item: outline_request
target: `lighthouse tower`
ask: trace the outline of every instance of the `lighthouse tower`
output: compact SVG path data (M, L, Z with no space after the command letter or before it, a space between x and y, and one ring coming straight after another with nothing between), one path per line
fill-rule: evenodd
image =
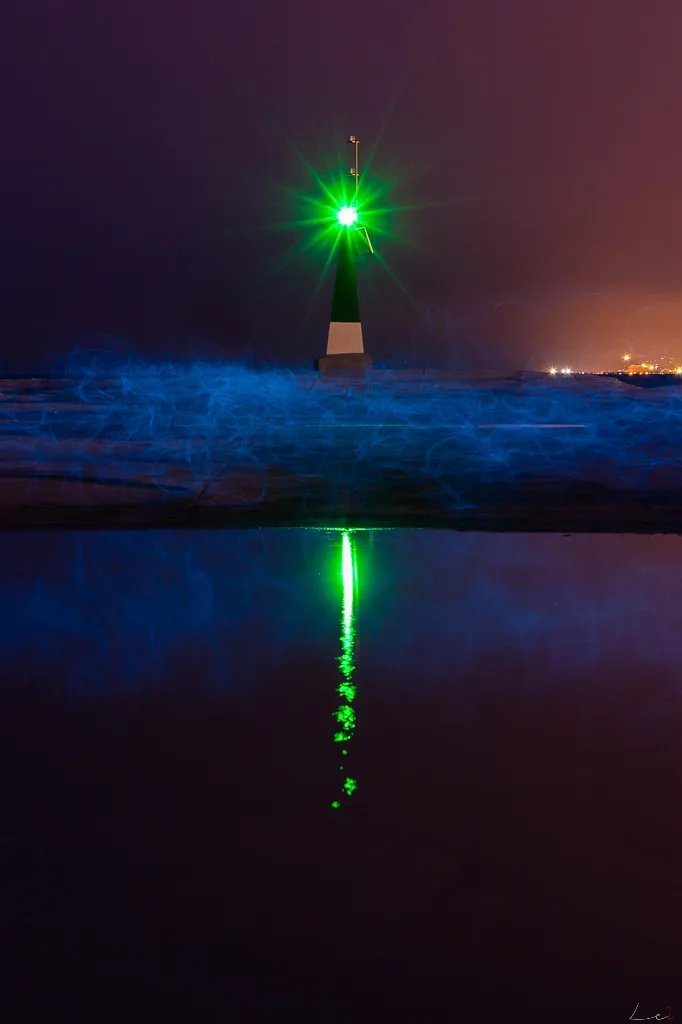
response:
M357 196L359 180L359 141L352 135L347 142L355 148L355 165L349 172L355 179L355 203L340 207L336 214L339 226L336 273L327 344L326 355L317 360L317 368L322 372L342 370L362 371L372 367L371 357L365 352L360 314L355 261L362 248L369 253L373 253L367 230L358 224Z

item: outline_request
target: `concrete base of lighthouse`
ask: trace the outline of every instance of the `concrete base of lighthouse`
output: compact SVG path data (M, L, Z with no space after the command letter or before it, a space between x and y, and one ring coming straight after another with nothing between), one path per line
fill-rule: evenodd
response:
M358 375L362 375L372 367L372 357L365 353L339 353L339 354L323 356L316 360L315 367L322 373L343 372Z
M326 355L316 361L316 368L321 372L334 372L338 371L362 373L371 368L373 359L364 351L362 328L361 322L334 322L330 323Z

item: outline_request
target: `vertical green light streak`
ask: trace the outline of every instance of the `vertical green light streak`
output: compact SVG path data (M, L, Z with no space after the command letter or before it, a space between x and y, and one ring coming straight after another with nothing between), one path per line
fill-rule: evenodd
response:
M353 674L353 645L354 635L353 604L355 577L353 543L349 534L345 532L342 537L342 564L343 598L342 672L348 679Z
M355 730L356 720L354 704L356 688L352 681L354 669L354 650L355 632L354 601L357 584L357 565L353 537L347 530L342 533L341 555L342 601L342 613L341 654L339 663L342 679L337 691L342 699L335 714L338 728L334 736L335 742L344 744L341 753L344 760L348 753L346 744L351 740ZM342 790L346 796L350 796L357 787L357 781L348 775L345 760L341 761L340 770L343 774ZM333 801L332 807L340 807L340 801Z

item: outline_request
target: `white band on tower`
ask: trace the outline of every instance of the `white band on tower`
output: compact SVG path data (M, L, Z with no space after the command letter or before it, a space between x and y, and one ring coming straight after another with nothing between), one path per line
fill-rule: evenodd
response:
M363 335L361 323L330 322L326 355L349 354L359 354L364 353Z

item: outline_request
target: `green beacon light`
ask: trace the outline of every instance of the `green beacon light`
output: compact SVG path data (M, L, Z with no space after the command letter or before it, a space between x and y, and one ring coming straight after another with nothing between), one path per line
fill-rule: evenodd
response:
M349 227L356 223L358 218L357 209L352 206L344 205L336 212L337 219L342 226Z

